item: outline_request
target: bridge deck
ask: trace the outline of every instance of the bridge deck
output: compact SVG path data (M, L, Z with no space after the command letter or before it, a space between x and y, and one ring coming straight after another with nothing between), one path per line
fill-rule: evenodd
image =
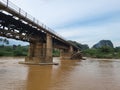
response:
M79 48L71 44L65 39L60 35L53 30L42 23L40 22L36 19L23 10L12 3L8 0L0 0L0 8L1 12L5 11L5 14L7 11L7 19L9 18L10 20L9 15L13 14L12 15L13 17L11 19L16 22L20 24L21 24L25 24L23 25L25 27L22 27L22 25L21 26L22 28L23 29L27 29L27 33L26 31L27 34L31 34L31 32L34 32L38 34L43 35L47 33L48 33L54 38L52 39L56 39L61 42L62 42L67 45L71 45L75 48L77 49ZM22 39L23 38L22 40L27 41L27 38L25 38L25 35L21 35ZM8 31L6 30L2 32L2 36L5 32L8 33ZM13 24L13 21L11 25L14 24L12 25L16 25L16 23ZM9 32L11 33L15 34L13 32ZM18 27L20 28L19 26L15 27L18 28ZM2 15L2 13L0 14ZM0 17L2 18L4 17ZM6 21L7 23L7 20Z
M40 22L29 14L23 10L12 3L8 0L0 0L0 9L4 10L13 15L14 16L15 16L22 20L35 27L39 30L43 30L44 32L49 33L55 37L64 40L62 41L66 41L63 37L50 28L48 27L44 24Z

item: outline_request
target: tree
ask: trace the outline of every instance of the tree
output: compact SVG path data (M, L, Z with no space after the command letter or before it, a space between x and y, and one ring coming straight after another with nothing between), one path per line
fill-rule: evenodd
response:
M4 44L8 44L7 45L9 44L9 40L8 40L5 38L6 39L0 38L0 43L1 41L4 47Z
M5 37L5 39L3 39L3 43L7 44L8 46L9 42L9 39L8 41Z
M113 48L112 48L108 46L101 46L103 47L99 48L100 51L104 53L112 53L114 51Z
M4 39L0 38L0 42L4 41L2 40Z

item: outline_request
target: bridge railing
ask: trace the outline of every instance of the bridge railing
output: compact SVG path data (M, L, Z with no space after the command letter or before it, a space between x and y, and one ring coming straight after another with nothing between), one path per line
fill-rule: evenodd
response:
M38 20L23 10L8 0L0 0L0 3L7 7L8 8L9 8L16 12L20 15L21 15L25 18L29 19L30 20L36 24L42 27L48 31L56 35L62 39L66 41L66 39L64 38L56 32L50 28L46 26L46 25L42 23Z

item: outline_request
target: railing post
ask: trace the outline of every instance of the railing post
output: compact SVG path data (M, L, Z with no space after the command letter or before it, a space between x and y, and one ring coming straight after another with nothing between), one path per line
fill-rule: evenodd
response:
M33 22L35 22L35 18L33 18Z
M8 6L9 2L8 4L9 0L7 0L7 8Z
M19 16L21 13L21 8L19 8Z
M39 21L37 19L37 24L39 24Z
M27 18L27 11L25 14L25 18Z

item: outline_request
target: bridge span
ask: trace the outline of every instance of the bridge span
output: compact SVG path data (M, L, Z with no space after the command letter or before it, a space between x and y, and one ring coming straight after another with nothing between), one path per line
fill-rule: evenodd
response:
M79 48L70 43L65 39L57 33L50 28L45 25L44 24L40 22L36 19L20 8L18 7L8 0L0 0L0 36L1 36L18 40L25 41L30 43L29 52L28 50L28 55L25 59L25 62L38 63L52 63L52 52L53 48L57 48L60 49L61 53L61 58L68 59L70 59L72 55L79 51ZM79 60L81 58L80 56Z

